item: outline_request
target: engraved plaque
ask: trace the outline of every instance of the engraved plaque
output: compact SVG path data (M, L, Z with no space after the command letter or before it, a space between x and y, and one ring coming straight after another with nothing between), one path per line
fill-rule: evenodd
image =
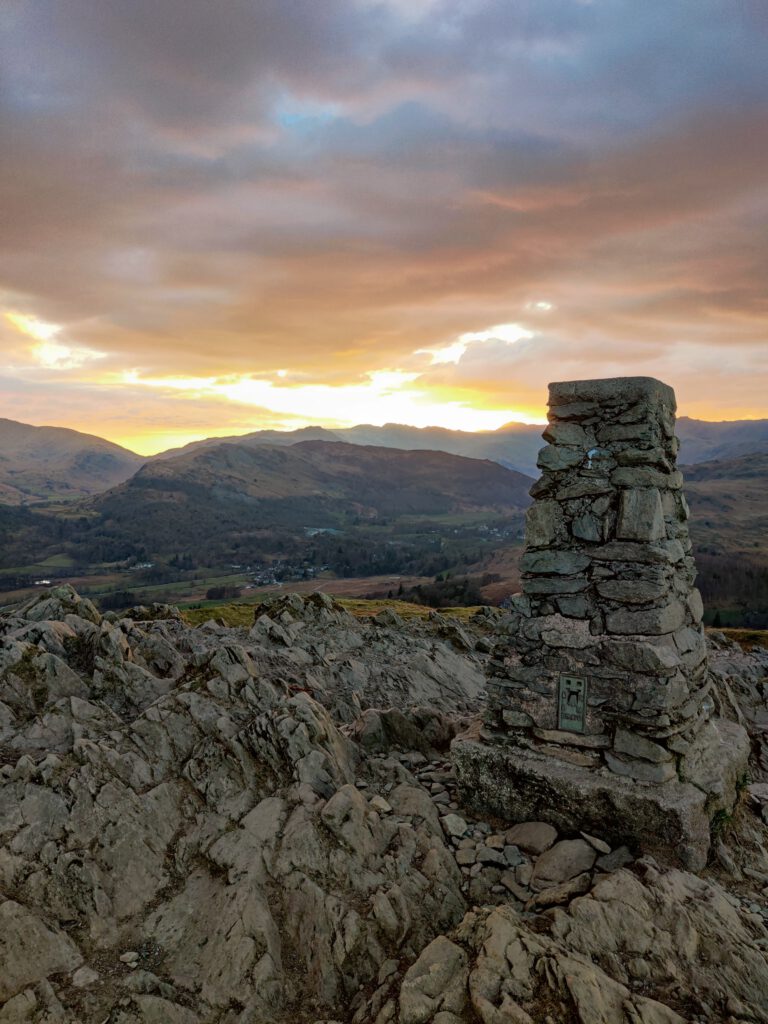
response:
M558 728L561 730L584 733L586 725L587 681L584 677L562 675L559 680L558 695Z

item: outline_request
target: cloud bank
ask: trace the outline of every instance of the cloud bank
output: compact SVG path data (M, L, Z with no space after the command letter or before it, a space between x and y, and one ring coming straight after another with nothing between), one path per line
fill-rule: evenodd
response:
M768 230L768 15L764 4L647 0L460 0L131 0L7 0L0 13L0 200L4 217L0 245L0 392L5 416L88 429L150 448L164 440L313 421L350 422L366 407L377 422L394 410L415 421L481 427L513 417L540 418L548 379L650 372L675 385L682 411L712 419L768 415Z

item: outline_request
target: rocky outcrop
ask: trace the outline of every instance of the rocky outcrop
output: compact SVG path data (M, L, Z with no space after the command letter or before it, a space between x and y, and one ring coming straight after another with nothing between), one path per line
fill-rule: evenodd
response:
M486 650L505 636L510 617L487 610L454 632L440 616L424 622L357 621L327 598L287 598L263 610L252 628L189 627L174 609L157 607L106 617L68 588L60 588L0 617L0 1023L13 1024L380 1024L532 1021L629 1023L768 1018L766 969L768 860L758 798L741 812L737 844L722 843L722 860L736 872L705 880L665 867L664 852L622 848L599 831L484 818L463 803L446 749L451 738L482 705ZM744 656L750 701L740 705L739 652L722 640L724 676L717 698L760 728L760 658Z
M534 929L521 911L509 905L471 910L450 938L435 940L408 971L399 992L400 1024L458 1024L469 1020L486 1024L534 1024L538 1022L579 1022L583 1024L685 1024L691 1020L768 1021L768 967L765 956L765 926L750 915L740 914L720 888L680 871L660 871L651 858L638 863L635 871L620 870L599 880L587 894L574 897L567 909L554 908ZM681 978L696 979L692 987L680 984ZM446 964L454 965L451 976L444 978Z

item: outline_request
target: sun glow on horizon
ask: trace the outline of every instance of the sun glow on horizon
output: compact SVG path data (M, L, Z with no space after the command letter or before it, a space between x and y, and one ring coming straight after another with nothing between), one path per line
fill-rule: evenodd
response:
M497 429L510 422L541 423L541 413L510 409L480 409L458 399L436 400L430 390L418 385L419 373L396 370L371 371L364 382L341 385L315 384L287 384L281 376L274 380L245 375L226 377L146 377L134 369L123 374L120 382L124 385L169 393L179 398L216 400L242 407L252 406L280 425L259 422L248 428L239 428L215 433L234 435L260 429L278 429L289 430L310 426L321 426L330 429L366 424L377 426L394 423L420 428L435 427L472 432ZM168 430L158 433L130 437L135 451L139 444L144 455L163 450L157 439L168 437ZM210 431L184 431L185 437L194 440L213 435ZM173 444L188 443L175 436Z

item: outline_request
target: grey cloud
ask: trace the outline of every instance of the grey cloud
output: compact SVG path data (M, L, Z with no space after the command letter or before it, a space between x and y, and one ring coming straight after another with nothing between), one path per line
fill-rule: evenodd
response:
M716 346L729 331L746 345L765 337L765 187L768 36L759 4L724 5L713 0L650 0L438 2L407 18L397 6L341 0L12 0L0 15L3 155L0 184L4 229L0 239L0 291L39 315L66 323L74 338L113 354L116 364L155 371L256 372L286 361L318 380L388 364L461 331L516 317L529 298L557 296L585 366L600 355L594 332L649 346L654 334Z

